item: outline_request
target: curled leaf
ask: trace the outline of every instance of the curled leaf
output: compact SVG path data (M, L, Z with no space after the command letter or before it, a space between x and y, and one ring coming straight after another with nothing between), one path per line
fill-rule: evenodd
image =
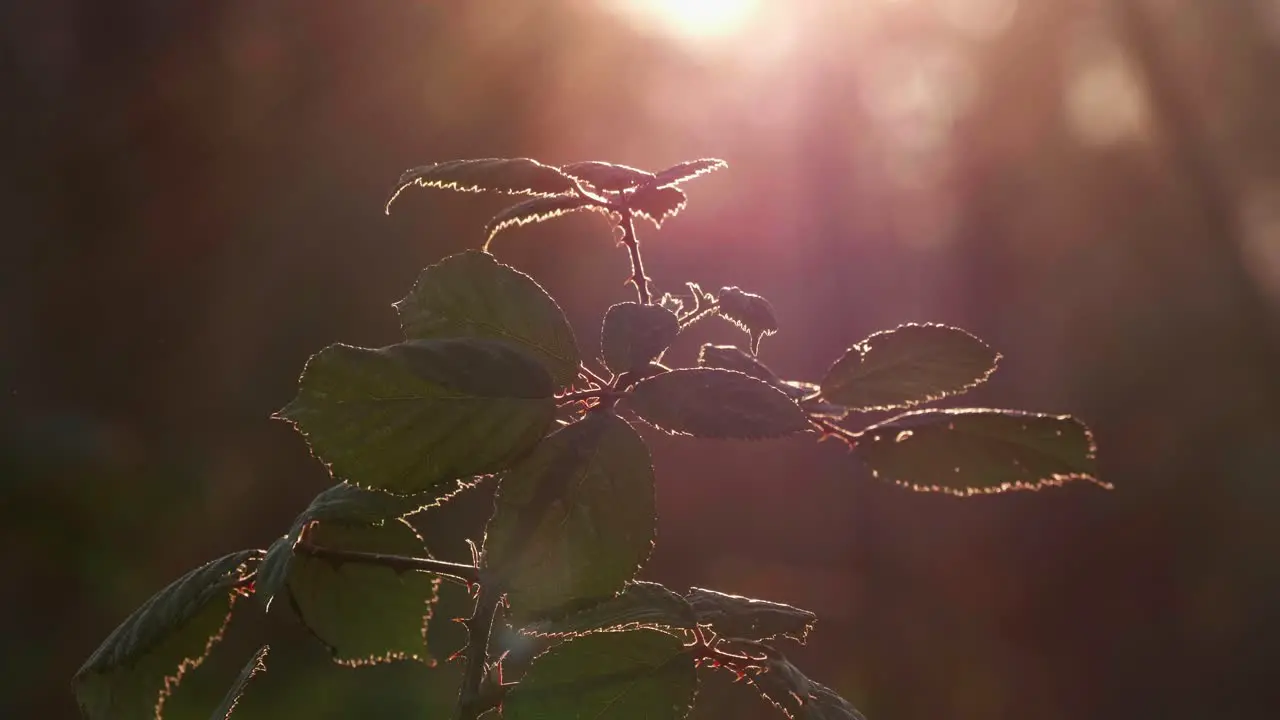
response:
M448 161L416 167L405 171L401 176L393 193L386 203L385 210L388 214L392 204L407 187L414 186L469 192L491 192L514 195L551 196L575 191L573 181L558 169L527 158L486 158Z
M764 336L773 334L779 329L775 312L768 300L756 294L746 292L736 287L725 287L720 290L717 298L720 315L733 322L749 334L752 355L758 353L760 340Z
M698 621L693 608L684 597L657 583L632 580L619 593L561 618L536 622L519 630L523 634L544 637L568 637L595 632L608 632L641 628L680 630L693 630Z
M756 641L768 640L780 637L787 637L803 644L817 619L813 612L781 603L744 597L701 588L691 588L686 598L692 607L699 624L709 626L718 636Z
M604 208L594 204L588 199L575 194L565 194L552 196L536 197L520 202L501 211L488 222L485 229L486 239L481 249L486 251L496 235L504 229L514 226L520 226L540 222L581 210L592 210L604 213Z
M221 704L210 717L210 720L229 720L250 681L257 673L266 671L265 660L270 647L265 645L256 652L242 670L235 683L224 698Z
M727 163L723 160L711 158L706 158L683 162L656 173L654 184L658 187L673 186L714 170L727 167Z
M628 205L635 214L648 220L660 228L664 221L677 215L684 207L687 201L687 197L680 189L673 187L659 187L652 185L647 185L639 188L628 198Z
M560 166L561 172L588 183L599 190L617 192L631 188L653 180L655 177L652 173L629 166L599 161L583 161Z

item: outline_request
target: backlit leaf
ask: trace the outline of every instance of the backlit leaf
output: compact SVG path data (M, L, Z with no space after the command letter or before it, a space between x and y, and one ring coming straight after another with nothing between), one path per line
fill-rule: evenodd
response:
M349 667L402 660L413 660L434 664L427 651L426 634L440 580L434 575L422 572L398 573L390 568L358 563L338 563L301 552L291 553L287 564L286 595L291 606L311 633L329 648L335 662ZM365 524L319 521L307 529L306 542L325 548L416 557L429 557L420 535L404 520L392 520L379 524Z
M829 370L821 383L823 397L830 402L855 409L882 410L908 407L961 393L985 381L996 369L1000 355L976 337L960 329L934 324L908 324L889 331L875 333L852 347Z
M785 658L775 656L764 660L761 665L761 671L748 674L747 678L761 693L764 698L793 720L865 720L863 716L846 700L829 688L810 679Z
M636 190L634 194L628 199L628 205L635 214L648 220L658 227L666 220L677 215L684 207L687 201L686 195L676 187L656 187L652 185L647 185Z
M708 625L719 636L757 641L786 637L804 643L818 617L812 612L781 603L744 597L701 588L692 588L686 596L697 617L699 624Z
M654 538L656 517L651 460L646 445L626 421L609 412L596 412L551 434L535 451L501 478L493 515L488 525L482 559L483 566L498 577L510 604L510 620L518 624L539 618L561 616L582 599L607 597L621 590L648 557Z
M546 291L528 275L498 261L491 255L476 250L450 256L422 271L409 294L395 304L402 330L408 340L456 337L486 337L507 340L532 352L546 367L560 388L572 384L577 376L580 359L573 331L562 310Z
M162 718L164 704L187 672L199 666L222 636L231 618L231 611L238 598L251 591L247 584L251 565L262 558L261 550L247 550L224 556L188 573L146 601L112 632L75 675L74 686L80 709L89 720L138 720Z
M708 368L674 370L646 379L637 384L627 399L630 409L647 422L666 432L708 438L729 438L752 439L778 437L806 431L810 426L801 408L783 392L762 381L739 372Z
M506 208L493 217L487 224L485 229L486 239L482 248L487 251L495 236L503 230L513 226L520 226L540 222L581 210L589 210L604 213L609 211L577 194L562 195L531 198Z
M265 671L265 659L270 647L263 645L254 655L242 670L235 683L224 698L221 704L210 717L210 720L229 720L244 692L250 680L259 672Z
M527 158L486 158L447 161L408 169L402 174L392 195L385 205L389 214L391 205L406 188L413 186L468 192L493 192L505 194L543 196L560 194L574 191L573 182L558 169Z
M503 703L503 720L682 720L691 709L697 687L697 676L694 662L680 638L655 630L642 629L626 632L613 632L584 635L554 646L536 658L527 673L508 693Z
M694 609L686 599L660 584L640 581L634 581L627 584L621 593L559 619L539 621L520 629L523 634L551 637L573 636L593 632L625 630L638 628L679 629L692 630L697 622Z
M655 179L652 173L629 166L598 161L583 161L560 166L561 172L586 182L600 190L616 192L631 188Z
M365 489L346 483L340 483L317 495L310 504L295 520L288 533L271 546L257 573L255 595L268 609L272 608L274 597L284 589L293 556L293 551L305 529L317 521L332 521L347 524L372 525L407 516L446 500L434 493L401 496Z
M606 365L616 374L635 369L659 358L679 334L679 321L671 311L655 305L642 305L627 301L610 307L605 315L602 328L601 347Z
M668 168L657 173L654 183L657 187L673 186L714 170L727 167L727 163L723 160L711 158L706 158L683 162Z
M771 303L759 295L743 291L736 287L724 287L718 292L719 314L737 325L749 334L752 355L758 353L761 338L775 333L778 329L776 315Z
M555 411L554 384L545 367L531 354L506 341L475 337L412 341L376 350L336 344L311 357L303 371L298 396L277 415L293 423L335 477L362 486L400 494L431 492L446 495L456 489L459 480L500 471L531 451L552 423Z
M1085 480L1110 489L1110 485L1097 479L1095 444L1089 429L1073 417L988 409L915 410L868 427L858 436L854 450L876 477L914 489L966 496L1061 485L1073 480Z

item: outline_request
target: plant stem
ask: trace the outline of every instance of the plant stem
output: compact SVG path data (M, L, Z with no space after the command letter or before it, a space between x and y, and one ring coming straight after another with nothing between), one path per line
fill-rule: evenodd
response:
M456 714L457 720L474 720L493 706L480 694L487 669L488 647L497 609L502 595L491 585L481 584L477 597L475 609L471 617L464 622L468 632L468 644L465 650L463 676Z
M469 586L478 582L479 577L477 568L472 565L425 558L378 553L344 550L319 546L305 541L294 547L295 554L306 555L338 563L345 562L386 567L398 573L414 571L433 573L455 582Z
M619 396L624 393L606 387L594 389L572 392L556 397L557 401L562 403L572 401Z
M628 208L621 211L622 219L621 226L624 232L621 240L629 250L632 268L632 274L631 281L636 285L639 303L644 306L652 303L649 288L649 280L645 274L636 233L633 215Z
M598 374L593 371L584 364L580 364L579 372L587 379L597 384L601 387L610 387L610 382L604 379Z

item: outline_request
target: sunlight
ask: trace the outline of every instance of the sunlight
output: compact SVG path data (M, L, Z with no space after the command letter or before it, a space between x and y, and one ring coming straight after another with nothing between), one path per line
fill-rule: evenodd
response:
M742 30L757 9L758 0L610 0L609 4L637 22L670 35L692 40L728 37Z

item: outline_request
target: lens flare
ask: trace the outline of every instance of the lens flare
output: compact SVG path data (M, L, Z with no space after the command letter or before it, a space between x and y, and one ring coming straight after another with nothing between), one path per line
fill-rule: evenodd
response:
M673 36L689 39L707 39L731 36L744 28L757 9L758 0L611 0L608 4L638 23Z

